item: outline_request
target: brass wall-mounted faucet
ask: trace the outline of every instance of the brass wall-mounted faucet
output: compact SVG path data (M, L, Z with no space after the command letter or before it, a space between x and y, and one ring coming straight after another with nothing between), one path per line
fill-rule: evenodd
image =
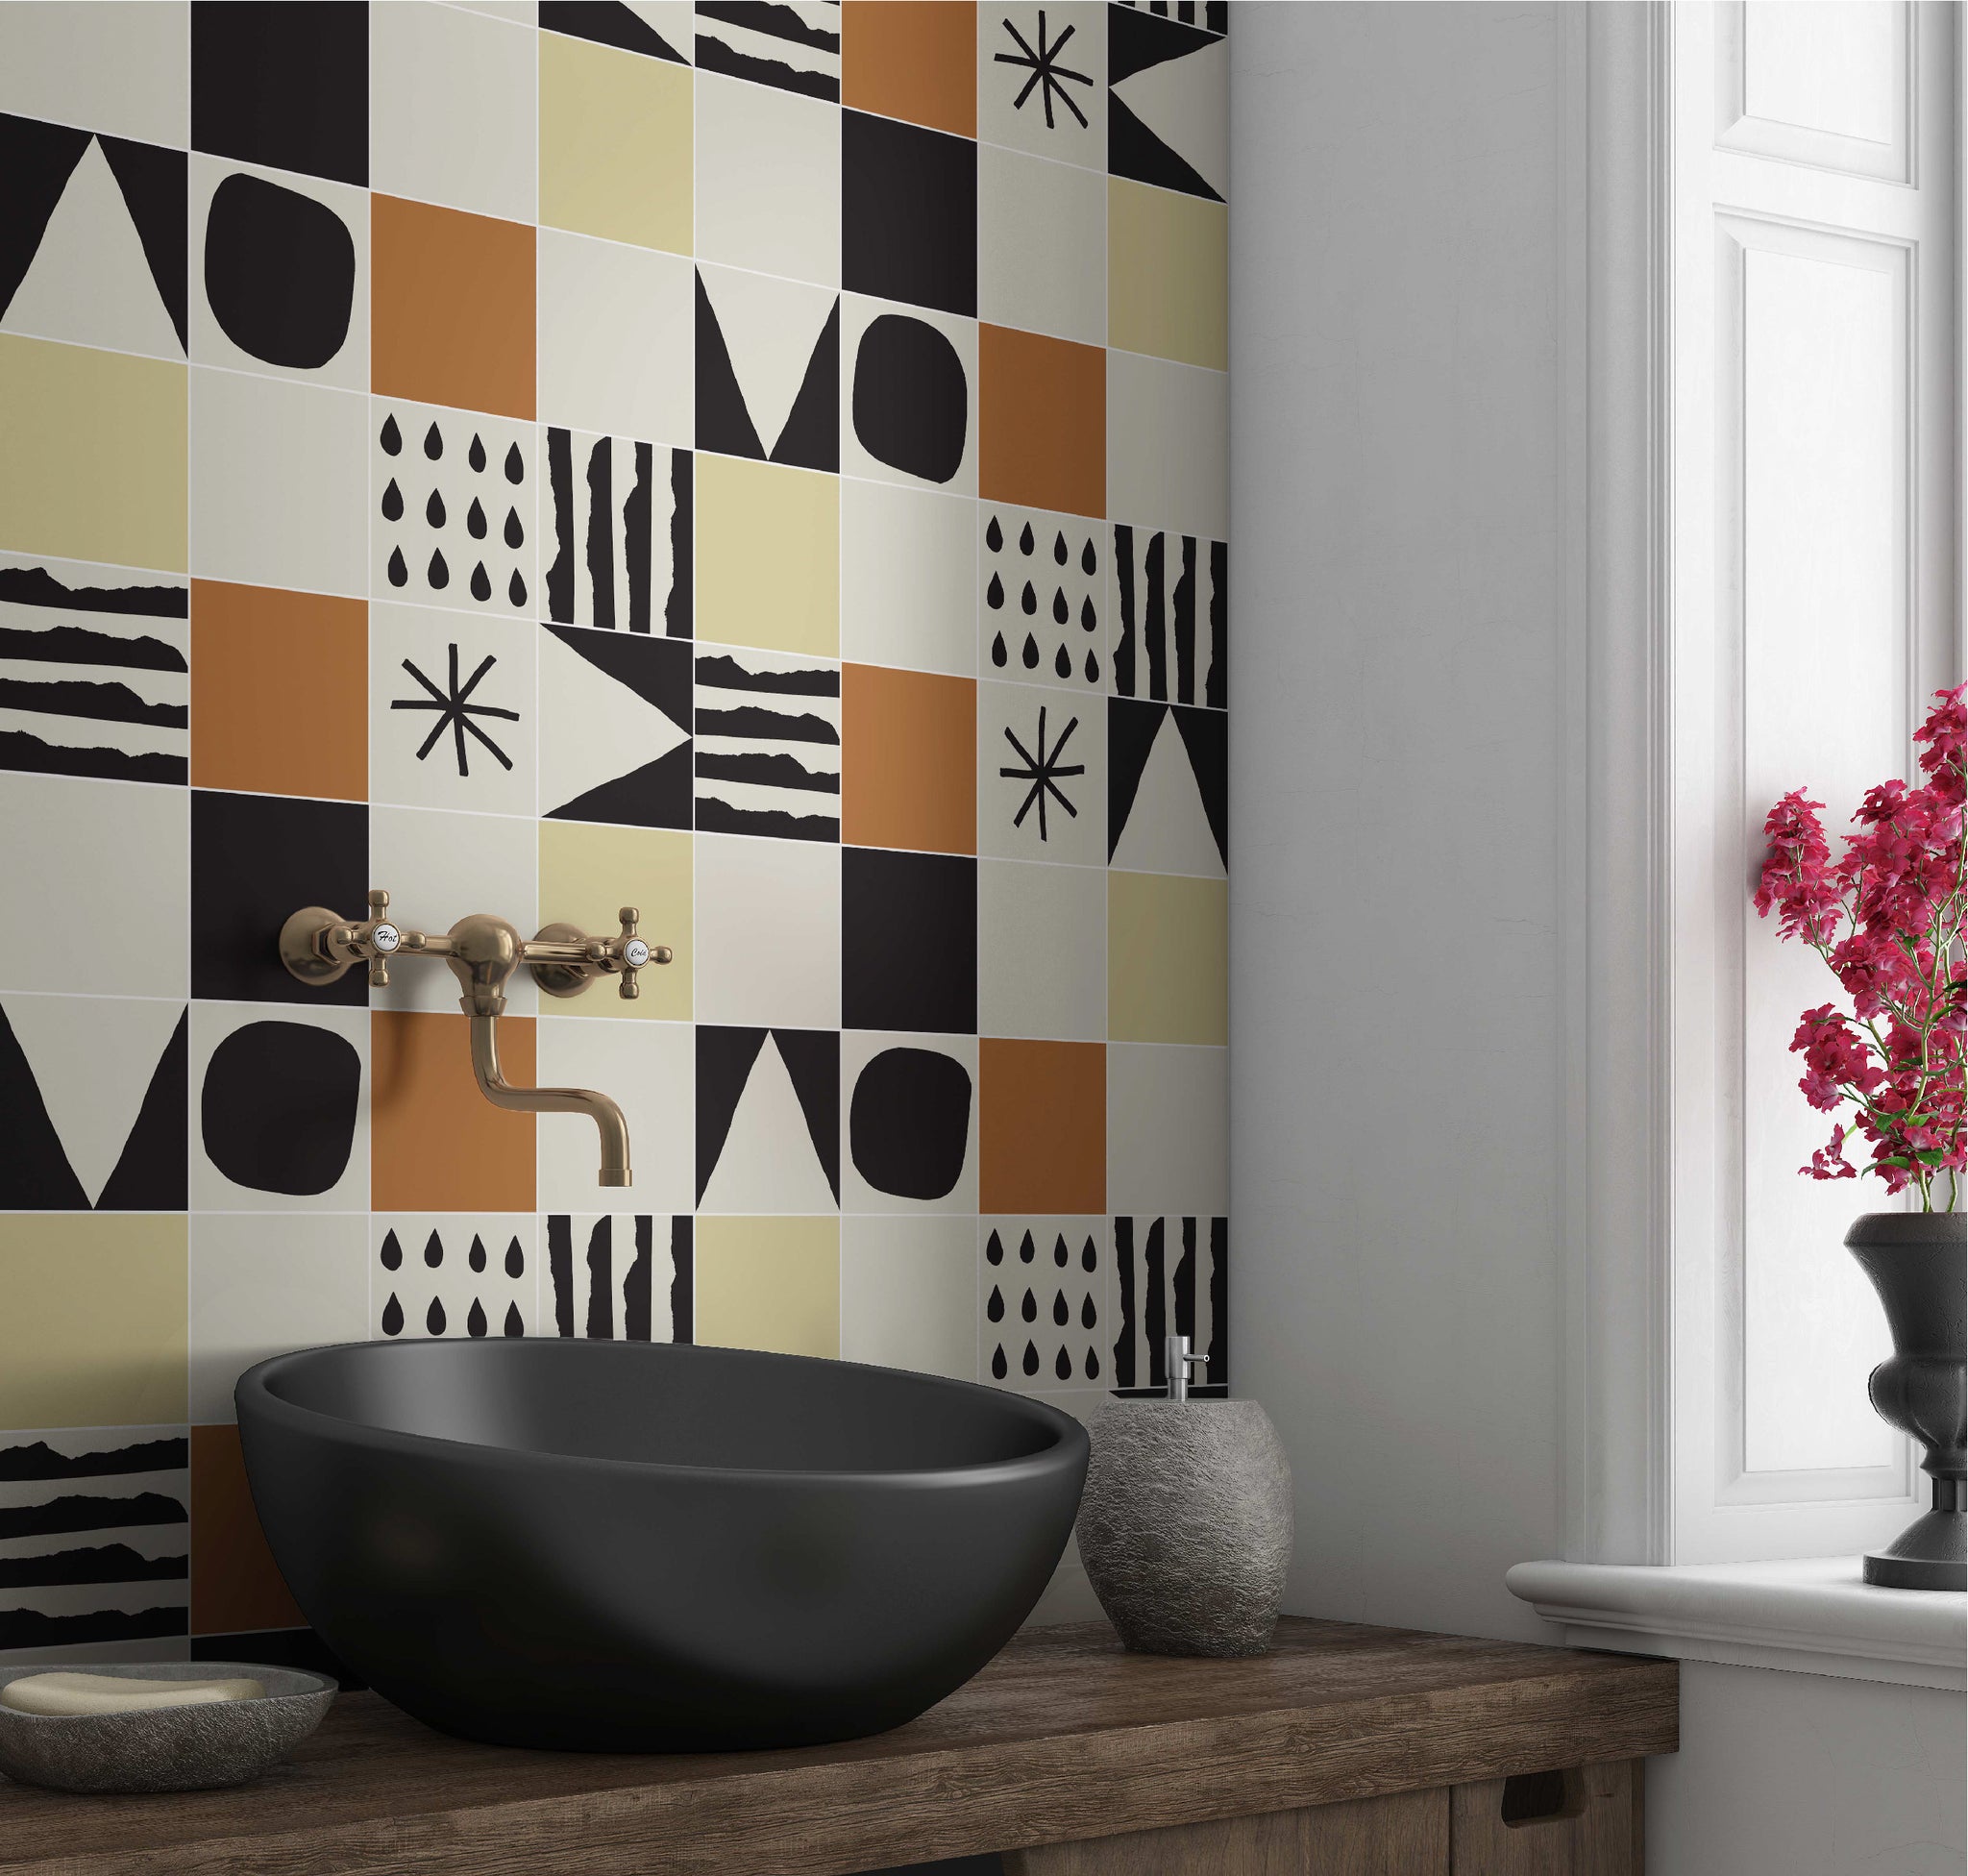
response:
M596 1122L601 1137L600 1185L627 1188L632 1182L626 1123L618 1103L603 1094L575 1088L515 1088L500 1071L495 1024L505 1009L504 985L523 963L543 991L561 998L582 994L599 975L616 975L621 999L637 998L641 969L672 962L671 948L651 945L638 935L638 908L622 906L618 935L594 938L570 924L549 924L533 940L523 939L510 922L490 914L471 914L441 934L400 928L386 918L390 894L378 888L368 893L369 918L352 921L320 906L303 908L287 918L279 936L280 956L291 975L310 986L334 982L356 964L365 964L372 987L387 986L391 957L439 957L449 964L463 989L460 1005L470 1019L470 1047L475 1078L488 1101L511 1110L587 1113Z

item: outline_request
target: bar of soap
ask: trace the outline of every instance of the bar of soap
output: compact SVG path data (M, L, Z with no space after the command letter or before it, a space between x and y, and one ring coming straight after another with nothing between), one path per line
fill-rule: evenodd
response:
M81 1672L46 1672L20 1677L0 1686L0 1705L16 1711L47 1716L69 1716L132 1712L262 1698L267 1691L259 1680L249 1678L200 1680L145 1679Z

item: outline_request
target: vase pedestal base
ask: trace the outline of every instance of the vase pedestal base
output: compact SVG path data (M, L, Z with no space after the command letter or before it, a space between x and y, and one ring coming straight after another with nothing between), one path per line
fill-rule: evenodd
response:
M1867 1584L1922 1591L1968 1591L1968 1516L1960 1509L1958 1481L1935 1480L1933 1508L1915 1520L1884 1551L1867 1554L1862 1560L1862 1578Z

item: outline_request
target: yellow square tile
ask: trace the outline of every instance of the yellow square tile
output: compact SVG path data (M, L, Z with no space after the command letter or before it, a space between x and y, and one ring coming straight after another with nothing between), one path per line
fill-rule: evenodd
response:
M614 935L621 906L635 905L640 913L640 932L652 946L669 945L675 956L668 966L650 965L639 975L640 997L625 1002L613 979L597 979L580 995L564 1000L542 995L543 1014L689 1021L693 1013L693 835L684 831L547 821L539 823L539 924L571 923L595 935Z
M1112 871L1108 876L1108 1019L1110 1039L1119 1041L1225 1045L1227 1041L1227 881Z
M183 1424L187 1417L187 1223L184 1215L42 1215L0 1219L0 1425L22 1428L109 1425Z
M0 334L0 547L124 566L182 572L187 568L187 371L179 363Z
M689 255L693 240L693 76L690 68L554 33L539 37L539 210L542 223L645 247Z
M839 1354L840 1274L839 1220L834 1217L701 1217L697 1220L694 1278L695 1338L697 1344L830 1357Z
M1111 347L1220 370L1228 369L1227 210L1225 205L1117 178L1108 179L1108 342Z
M701 640L834 658L839 651L839 482L836 477L774 464L701 453L697 458L697 636Z

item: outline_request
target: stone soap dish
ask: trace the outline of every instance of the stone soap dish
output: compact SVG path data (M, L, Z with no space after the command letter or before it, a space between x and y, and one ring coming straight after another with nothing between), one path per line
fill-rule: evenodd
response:
M21 1783L76 1792L123 1793L190 1790L240 1785L263 1773L319 1727L338 1689L334 1681L312 1673L253 1664L200 1662L75 1665L78 1671L156 1680L256 1679L268 1690L262 1697L136 1711L67 1716L27 1714L0 1705L0 1773ZM34 1666L0 1667L0 1685L52 1668L53 1663Z

